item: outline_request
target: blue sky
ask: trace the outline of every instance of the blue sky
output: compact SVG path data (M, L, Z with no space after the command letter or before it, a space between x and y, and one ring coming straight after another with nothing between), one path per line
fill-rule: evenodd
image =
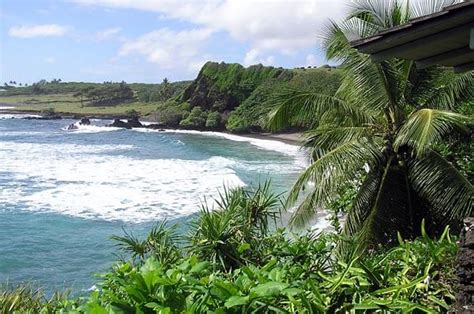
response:
M172 0L1 0L0 7L0 84L13 80L24 83L30 83L43 79L60 78L64 81L95 81L160 82L165 76L173 81L195 78L202 64L209 60L215 61L236 62L246 65L261 63L268 65L289 67L327 64L319 45L319 38L329 18L337 19L344 13L346 0Z

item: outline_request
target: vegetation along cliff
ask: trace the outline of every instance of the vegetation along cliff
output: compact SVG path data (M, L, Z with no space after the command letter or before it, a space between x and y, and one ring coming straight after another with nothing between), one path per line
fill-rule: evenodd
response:
M340 75L338 70L331 67L286 69L260 65L254 65L246 68L239 64L232 64L209 62L203 66L196 79L183 91L182 96L159 106L156 119L169 126L197 129L225 129L236 132L260 131L265 130L267 114L271 107L271 97L283 89L311 89L321 93L334 94L340 83Z

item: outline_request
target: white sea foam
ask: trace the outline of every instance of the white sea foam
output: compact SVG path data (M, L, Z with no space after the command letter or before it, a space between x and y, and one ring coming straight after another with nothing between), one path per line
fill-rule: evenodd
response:
M218 137L227 139L233 141L250 143L250 144L266 150L276 151L290 156L295 157L295 163L299 166L303 167L307 166L308 162L307 156L306 152L296 145L289 144L276 140L259 139L231 134L220 132L205 131L187 130L181 130L167 129L159 131L150 129L141 128L137 128L133 131L144 132L175 133L188 134L194 134L198 135Z
M308 160L306 152L296 145L289 144L276 140L254 138L219 132L188 130L178 130L172 129L158 130L143 128L135 128L131 131L150 133L168 133L191 134L224 138L233 141L242 142L246 142L259 148L267 150L276 151L295 158L295 163L301 167L306 167L308 163ZM77 129L69 131L80 133L90 133L107 132L119 130L124 130L121 128L93 125L80 125L78 121L75 124ZM152 124L152 122L142 122L143 125L147 125ZM67 130L67 126L63 129Z
M30 117L34 118L38 118L42 116L38 115L30 114L16 114L0 113L0 120L13 119L20 119ZM0 109L4 108L6 107L0 107Z
M123 130L123 128L95 125L89 124L91 125L81 125L79 121L72 124L76 127L73 129L69 129L68 130L69 126L65 126L62 130L70 131L73 133L79 133L77 134L84 133L92 133L109 132L114 131ZM95 119L91 120L96 122L100 120Z
M99 152L134 149L133 145L85 145L18 143L2 142L0 149L0 160L2 160L2 171L13 175L11 183L4 186L0 192L0 204L22 204L30 211L46 211L86 218L140 222L167 218L174 218L188 215L197 211L203 196L211 197L216 196L217 191L224 183L230 186L240 186L245 185L229 166L233 164L232 160L221 157L213 157L206 160L150 159L138 160L123 156L100 155Z

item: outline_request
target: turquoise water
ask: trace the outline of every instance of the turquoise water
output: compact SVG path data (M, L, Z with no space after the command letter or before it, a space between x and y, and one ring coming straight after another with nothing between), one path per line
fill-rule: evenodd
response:
M66 131L66 126L76 121L69 120L49 121L16 119L4 114L0 119L0 282L18 283L31 280L48 291L70 287L76 294L88 289L97 281L93 274L106 270L116 258L117 252L109 236L121 233L123 227L137 235L144 235L154 223L164 219L181 223L180 232L187 232L184 223L195 215L203 198L212 198L223 184L231 186L253 185L271 177L275 191L284 191L290 187L304 166L304 159L297 147L273 141L252 139L214 133L184 132L158 132L143 130L125 130L103 127L108 121L93 120L94 126L82 127L73 131Z

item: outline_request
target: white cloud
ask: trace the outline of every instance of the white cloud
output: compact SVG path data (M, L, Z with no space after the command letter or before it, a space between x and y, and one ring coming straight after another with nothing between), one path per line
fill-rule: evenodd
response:
M317 61L318 63L316 56L313 54L308 54L306 57L306 66L313 66L317 65Z
M98 32L95 34L95 38L99 41L101 41L113 38L116 35L122 31L122 28L118 27L114 27L112 28L108 28Z
M212 34L211 29L195 29L179 31L175 31L168 28L163 28L158 30L145 34L135 39L126 40L119 50L119 56L125 56L135 54L144 55L149 62L157 64L164 69L170 69L176 67L186 67L190 70L194 70L197 64L202 62L202 54L201 47Z
M32 25L14 26L9 29L8 34L13 37L24 38L40 37L55 36L62 36L66 33L68 28L66 26L62 26L57 24L44 24L42 25Z
M56 62L56 59L53 57L47 57L45 60L46 63L52 64Z
M340 18L344 13L344 8L349 4L347 0L229 0L205 0L199 1L187 0L70 0L85 5L96 5L108 8L116 8L133 9L156 12L167 18L182 20L196 25L201 28L227 32L234 39L250 45L250 49L246 57L246 61L259 60L261 55L278 53L285 54L291 54L301 49L310 48L315 46L329 18Z
M267 57L262 56L262 54L259 50L254 48L254 49L249 50L246 54L243 62L245 66L247 66L262 63L260 64L267 65L274 65L275 59L276 58L272 55L266 56Z

